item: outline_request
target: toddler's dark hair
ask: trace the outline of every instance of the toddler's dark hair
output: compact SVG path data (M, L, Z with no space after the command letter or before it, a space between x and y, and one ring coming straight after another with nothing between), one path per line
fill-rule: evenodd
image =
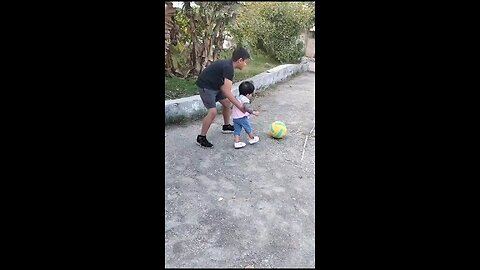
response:
M239 86L239 91L240 95L244 95L245 96L254 92L255 88L252 81L243 81Z
M235 49L232 54L232 59L234 62L241 58L244 60L246 60L250 58L250 56L248 52L245 48L241 47L239 47Z

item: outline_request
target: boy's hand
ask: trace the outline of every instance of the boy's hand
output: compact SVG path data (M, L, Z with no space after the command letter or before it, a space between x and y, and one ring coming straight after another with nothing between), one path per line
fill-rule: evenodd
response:
M259 115L259 111L253 111L253 115L258 116Z
M226 78L224 80L224 84L221 86L221 90L226 98L243 113L245 113L245 111L244 107L235 97L232 93L232 81Z

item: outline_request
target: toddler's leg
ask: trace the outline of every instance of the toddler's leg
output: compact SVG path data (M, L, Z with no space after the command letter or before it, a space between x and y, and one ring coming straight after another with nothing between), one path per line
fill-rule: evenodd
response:
M250 137L249 142L250 144L254 144L258 142L259 141L259 137L258 136L254 136L254 134L252 133L250 134L249 135L249 139Z
M233 119L234 127L234 148L236 149L243 148L246 144L242 142L240 142L240 135L242 127L242 126L239 120L241 119Z
M250 144L254 144L258 142L259 141L259 137L254 135L253 130L253 128L252 128L249 120L247 119L245 119L244 126L243 126L245 130L249 137L249 142Z

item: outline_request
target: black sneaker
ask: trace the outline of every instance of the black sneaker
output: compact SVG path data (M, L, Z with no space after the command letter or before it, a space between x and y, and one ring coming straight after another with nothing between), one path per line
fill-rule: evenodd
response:
M201 146L204 147L210 148L213 147L213 143L212 145L206 138L206 136L204 136L198 135L197 137L197 141L196 143Z
M233 133L234 131L234 126L230 124L226 124L228 125L224 125L223 124L222 133L228 134L229 133Z

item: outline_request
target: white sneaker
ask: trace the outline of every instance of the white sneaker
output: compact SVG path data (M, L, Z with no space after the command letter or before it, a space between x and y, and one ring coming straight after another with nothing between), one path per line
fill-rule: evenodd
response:
M254 136L254 138L253 139L249 139L249 143L252 144L254 144L258 142L259 141L259 137L258 136Z
M237 142L239 143L235 142L234 145L235 149L237 149L245 147L247 145L243 142Z

